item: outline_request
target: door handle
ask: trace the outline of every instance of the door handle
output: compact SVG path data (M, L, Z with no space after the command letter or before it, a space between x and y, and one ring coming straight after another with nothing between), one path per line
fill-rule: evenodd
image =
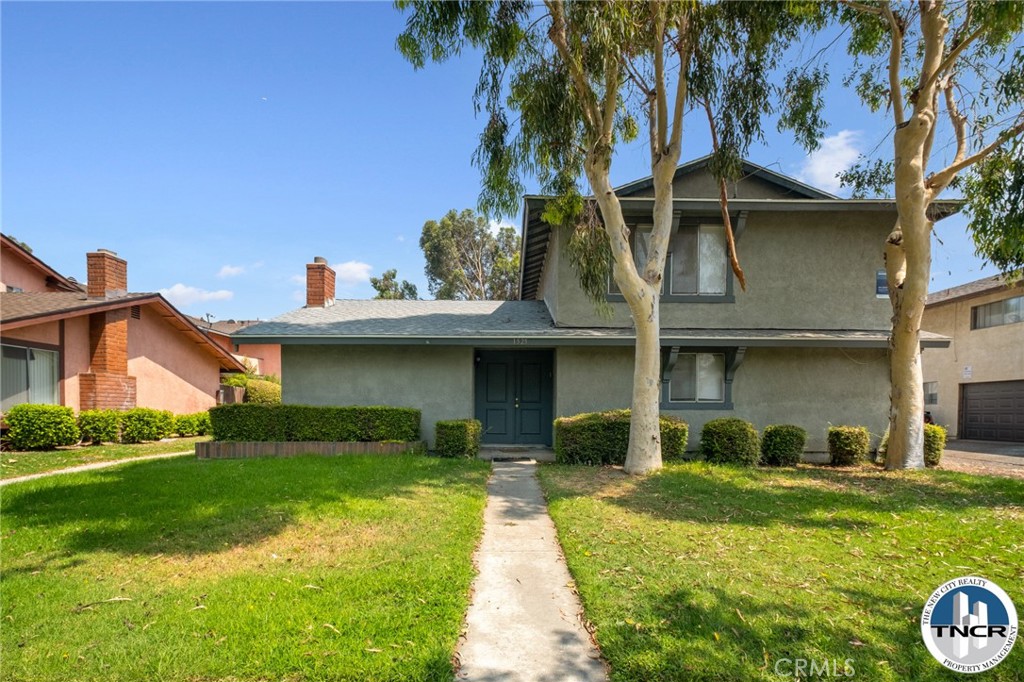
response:
M516 397L515 400L515 408L518 409L519 409L520 405L520 402L518 397Z

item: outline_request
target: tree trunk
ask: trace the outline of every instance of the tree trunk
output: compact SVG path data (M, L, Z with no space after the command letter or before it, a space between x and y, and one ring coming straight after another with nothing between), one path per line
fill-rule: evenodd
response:
M925 185L923 147L927 133L926 128L935 120L926 113L915 115L904 128L898 129L895 134L896 159L895 178L899 225L890 237L886 257L893 314L890 341L890 433L886 457L886 469L924 468L923 437L924 413L920 342L920 330L927 294L930 271L930 235L932 223L927 216L927 192Z

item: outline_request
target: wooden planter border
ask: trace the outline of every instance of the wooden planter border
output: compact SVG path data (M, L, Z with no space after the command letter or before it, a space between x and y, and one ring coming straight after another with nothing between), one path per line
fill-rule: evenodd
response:
M293 442L260 442L248 441L242 442L226 441L220 442L210 441L196 443L196 456L200 459L229 459L263 457L289 457L312 454L326 456L363 454L384 455L392 455L410 453L426 453L425 441L395 442L327 442L315 441Z

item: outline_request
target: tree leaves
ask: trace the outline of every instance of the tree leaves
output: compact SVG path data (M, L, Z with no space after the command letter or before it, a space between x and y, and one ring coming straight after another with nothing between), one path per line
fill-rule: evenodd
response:
M416 286L405 280L397 281L397 269L391 269L384 272L380 278L370 277L370 284L376 291L375 299L402 300L418 300L418 294Z
M493 232L488 220L469 209L458 212L452 209L439 221L428 220L423 226L420 242L426 261L425 271L430 292L438 299L455 300L514 300L518 299L520 259L519 247L520 239L514 228L505 225Z

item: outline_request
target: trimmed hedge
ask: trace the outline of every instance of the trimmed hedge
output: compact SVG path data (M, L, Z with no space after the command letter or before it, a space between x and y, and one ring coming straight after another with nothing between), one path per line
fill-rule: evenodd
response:
M947 435L946 429L942 426L934 424L924 424L924 458L926 466L931 467L939 466L946 443Z
M380 406L357 406L347 407L243 403L217 406L209 411L214 441L315 441L338 442L408 441L418 440L420 432L420 409Z
M281 404L282 389L280 385L272 382L260 379L250 379L246 385L245 402L256 404Z
M78 417L78 423L82 441L98 444L105 442L112 443L119 441L121 426L121 412L114 410L87 410L80 413Z
M770 466L796 466L800 461L807 439L807 433L805 429L794 425L782 424L784 425L771 425L764 428L761 440L761 463Z
M479 451L482 431L482 425L480 421L475 419L438 421L436 425L435 450L440 457L475 458Z
M707 462L718 464L734 464L744 466L755 466L761 457L760 445L757 432L751 423L738 418L719 418L707 422L702 429L699 452Z
M856 464L866 459L870 449L870 436L866 427L843 426L828 427L827 436L827 445L831 460L831 464L838 466L847 466Z
M47 450L59 446L77 444L80 438L80 433L72 408L54 405L21 404L12 407L3 416L9 427L8 438L14 450Z
M209 411L204 411L195 414L194 416L196 421L196 435L203 436L208 435L212 432L212 428Z
M556 461L568 464L601 465L624 465L628 449L630 426L630 409L582 414L556 419L554 423ZM664 459L680 458L684 453L688 437L688 426L686 422L674 417L660 416L660 425L662 453Z
M946 445L947 437L947 429L943 426L932 424L924 424L924 453L925 465L929 467L935 467L939 465ZM876 462L884 463L886 455L889 437L889 430L887 429L879 445L876 456Z
M174 415L170 412L148 408L134 408L121 414L121 443L137 443L145 441L157 441L172 435L174 431L175 421Z

